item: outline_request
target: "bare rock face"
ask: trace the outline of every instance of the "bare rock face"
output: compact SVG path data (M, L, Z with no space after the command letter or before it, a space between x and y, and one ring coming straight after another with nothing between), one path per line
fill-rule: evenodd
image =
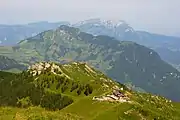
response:
M39 75L43 72L41 71L44 71L48 70L55 74L57 73L55 72L60 72L61 70L59 66L53 63L45 62L39 62L41 63L37 63L31 66L29 66L28 71L30 71L31 75L32 74L34 75L32 76Z
M34 76L40 75L41 74L46 71L46 72L50 72L56 75L64 75L66 78L71 79L70 77L61 70L60 66L54 63L48 62L41 62L37 63L33 65L28 67L28 71Z

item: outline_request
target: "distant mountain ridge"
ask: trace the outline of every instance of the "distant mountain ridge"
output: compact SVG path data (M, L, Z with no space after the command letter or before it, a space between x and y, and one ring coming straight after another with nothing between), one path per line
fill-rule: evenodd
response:
M35 23L31 23L24 25L0 25L0 46L11 46L16 44L20 41L29 37L35 36L39 33L52 29L56 29L58 26L63 25L67 25L79 28L82 31L95 35L107 35L115 38L121 41L133 41L139 44L144 45L147 47L151 48L160 54L161 58L167 62L178 68L180 64L180 50L179 46L180 42L180 38L171 36L162 35L149 33L144 31L137 31L135 30L124 21L120 20L115 21L111 20L105 20L97 18L96 19L92 19L81 21L75 24L71 24L70 22L65 22L51 23L44 21Z
M112 37L102 35L96 36L82 32L77 28L70 27L63 25L56 29L43 32L33 37L24 40L20 42L17 46L11 47L0 47L0 54L7 56L16 60L21 63L30 64L40 61L54 61L62 63L66 63L72 61L83 61L87 62L98 69L102 71L112 78L120 82L125 83L129 83L136 86L141 88L146 91L149 92L162 95L173 100L180 100L180 96L178 94L180 90L178 86L179 85L180 73L170 65L163 61L157 53L153 50L133 42L125 41L119 41ZM176 96L173 94L177 94ZM168 89L171 88L171 90Z
M61 25L69 25L69 23L67 22L62 22L64 21L57 23L50 23L45 21L41 21L43 22L31 23L23 25L4 25L0 24L0 46L6 45L7 46L11 46L17 44L19 41L29 37L31 37L46 30L53 29L54 29Z
M93 19L89 19L91 20L86 20L78 23L72 26L79 28L82 31L95 35L107 35L115 38L121 41L132 41L145 46L153 49L157 52L159 53L163 60L175 65L179 65L180 63L180 62L177 62L175 64L173 59L176 59L176 61L180 61L179 56L180 58L180 48L179 46L180 42L180 38L178 37L168 36L164 35L154 34L142 31L136 31L125 22L119 21L119 24L118 22L112 23L114 22L109 20ZM172 51L176 50L176 53ZM164 52L167 51L169 52ZM173 58L171 59L168 58Z

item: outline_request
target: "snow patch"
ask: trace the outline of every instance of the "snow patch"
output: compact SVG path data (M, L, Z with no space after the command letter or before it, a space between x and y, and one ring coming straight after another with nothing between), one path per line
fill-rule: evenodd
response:
M103 25L110 28L114 27L118 27L124 24L126 24L126 22L121 20L112 20L98 19L88 19L90 20L81 21L74 25L76 26L80 26L86 24L92 24L96 26L100 26Z
M124 31L127 32L133 32L135 31L131 28L128 28Z

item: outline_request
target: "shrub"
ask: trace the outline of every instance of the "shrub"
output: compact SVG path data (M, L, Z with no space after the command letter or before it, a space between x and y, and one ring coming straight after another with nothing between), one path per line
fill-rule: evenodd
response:
M65 85L63 85L61 89L62 94L64 92L69 88Z
M56 86L56 90L60 88L60 84L59 82Z
M78 91L77 89L77 93L79 96L84 89L84 86L80 85Z
M59 84L63 84L64 80L64 79L60 77L59 79L58 77L58 82Z
M47 86L47 88L50 88L50 83L48 83Z
M41 107L43 107L50 110L57 110L57 109L59 110L67 106L73 102L74 101L70 98L66 96L62 96L61 94L57 94L49 93L47 94L42 97L41 104L40 103Z
M75 82L72 86L71 91L69 92L71 92L78 88L78 84L76 83Z
M91 87L88 83L86 86L86 88L84 93L87 97L90 93L91 95L93 91L92 85Z
M25 108L31 105L32 104L30 98L31 97L27 97L19 99L18 98L17 105L18 107L22 107Z
M30 91L29 89L29 95L33 105L39 105L40 103L41 98L44 94L44 89L38 86L39 87L32 87Z
M62 74L61 73L57 68L53 70L55 71L54 72L58 74Z
M79 88L77 91L78 96L79 95L81 94L81 90Z

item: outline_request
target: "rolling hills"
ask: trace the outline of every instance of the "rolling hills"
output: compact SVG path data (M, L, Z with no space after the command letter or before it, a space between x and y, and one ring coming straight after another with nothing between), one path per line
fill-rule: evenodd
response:
M162 97L153 95L134 92L122 84L118 83L107 77L103 73L96 70L83 62L74 62L67 64L60 64L48 62L39 62L29 67L28 70L18 74L12 73L0 72L0 89L1 87L0 96L0 120L9 120L13 119L17 120L24 119L32 119L30 120L42 119L47 120L52 119L56 120L60 119L69 120L110 120L108 119L116 120L114 119L122 120L126 119L131 120L147 119L148 120L154 119L167 120L171 119L174 120L178 120L180 116L178 104L176 104Z
M79 29L63 25L56 29L43 32L33 37L24 40L20 42L17 46L11 47L0 47L0 54L16 60L21 63L28 64L32 64L39 61L54 61L62 63L67 63L73 61L85 61L89 64L100 70L106 74L110 77L122 83L127 84L132 87L137 87L141 88L146 91L155 94L161 95L176 101L180 100L179 94L180 90L178 86L179 85L180 73L174 68L170 65L163 61L157 53L153 50L140 45L133 42L125 41L119 41L114 38L102 35L98 36L94 36L80 31Z

